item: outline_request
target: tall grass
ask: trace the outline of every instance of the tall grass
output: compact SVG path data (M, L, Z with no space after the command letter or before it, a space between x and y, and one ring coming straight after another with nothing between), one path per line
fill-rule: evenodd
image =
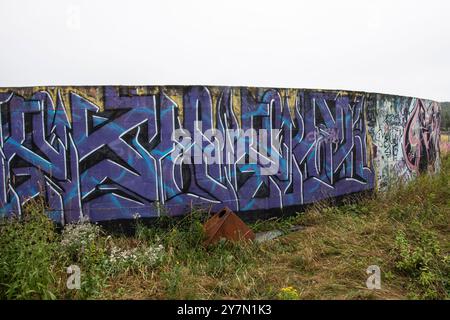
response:
M442 172L437 175L422 175L409 184L398 183L385 192L380 192L335 206L329 200L317 203L306 211L288 218L255 223L251 227L256 231L279 229L285 232L284 236L261 244L220 242L214 246L204 247L203 223L207 217L204 212L196 210L182 219L177 220L164 216L151 226L147 226L137 218L135 236L115 235L109 234L98 225L85 221L67 226L59 232L46 215L43 200L29 200L22 217L3 219L0 225L0 299L53 299L58 298L87 299L128 298L194 299L231 298L301 299L305 298L388 299L408 298L415 299L448 299L450 295L450 240L450 156L442 158ZM382 271L382 290L369 291L365 286L367 266L378 264ZM68 289L66 283L68 276L65 269L72 264L79 266L81 273L81 286L79 290ZM299 232L289 232L292 226L304 226Z
M0 232L0 297L10 299L31 299L35 298L52 299L56 298L55 289L56 276L54 268L53 259L58 249L58 236L55 231L53 223L43 214L43 201L32 200L28 203L24 209L24 216L20 217L14 217L1 221Z

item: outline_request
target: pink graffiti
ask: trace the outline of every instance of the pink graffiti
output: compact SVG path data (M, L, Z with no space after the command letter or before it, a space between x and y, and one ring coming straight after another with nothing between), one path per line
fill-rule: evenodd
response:
M405 128L403 142L403 150L406 163L409 169L416 172L425 170L427 165L434 165L436 158L436 153L439 149L439 116L437 104L433 103L426 108L421 100L417 99L414 107L409 117Z

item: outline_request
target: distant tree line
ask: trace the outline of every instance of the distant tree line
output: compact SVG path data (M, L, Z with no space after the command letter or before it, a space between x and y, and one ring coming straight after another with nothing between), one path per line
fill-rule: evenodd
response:
M450 102L443 102L445 103L441 103L441 129L445 131L450 131Z

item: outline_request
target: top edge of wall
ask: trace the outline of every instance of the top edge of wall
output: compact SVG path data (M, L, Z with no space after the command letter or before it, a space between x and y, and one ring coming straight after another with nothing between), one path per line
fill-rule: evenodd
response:
M149 85L141 84L137 85L117 84L113 84L109 85L45 85L15 86L11 87L5 86L0 86L0 90L12 90L40 88L38 89L47 88L51 89L58 88L74 88L81 89L85 88L112 87L127 87L131 88L135 87L160 88L165 88L172 89L194 87L225 88L242 88L265 89L293 90L312 91L329 93L352 94L357 94L380 95L388 97L394 97L413 98L441 103L442 101L421 97L379 92L342 89L331 89L311 88L289 87L265 86L251 86L241 85L237 86L229 85L216 85L202 84L180 85L163 84L159 85Z

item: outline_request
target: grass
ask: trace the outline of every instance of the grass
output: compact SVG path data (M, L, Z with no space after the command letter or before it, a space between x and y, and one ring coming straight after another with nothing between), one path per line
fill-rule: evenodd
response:
M50 299L59 298L82 299L450 299L450 156L442 158L442 172L438 175L422 175L409 184L396 184L386 192L380 192L335 207L326 202L317 203L305 212L289 218L258 222L251 226L255 231L279 229L287 232L284 236L261 244L251 243L236 244L225 242L206 248L201 245L204 237L202 227L205 216L196 211L179 222L164 217L155 226L149 227L136 220L136 236L110 235L95 224L81 223L67 227L59 233L45 216L42 202L32 200L25 210L26 214L20 219L3 220L0 229L0 299ZM66 286L67 277L66 268L73 263L81 268L81 290L69 290ZM366 268L372 264L381 267L381 290L368 290ZM294 224L304 226L299 232L287 233Z

